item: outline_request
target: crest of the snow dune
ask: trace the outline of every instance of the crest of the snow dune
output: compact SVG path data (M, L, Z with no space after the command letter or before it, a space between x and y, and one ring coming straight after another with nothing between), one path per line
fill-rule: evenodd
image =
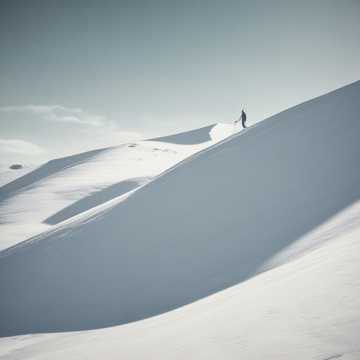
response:
M182 145L199 145L213 141L214 142L220 141L233 134L234 132L234 126L229 124L218 123L197 129L166 136L154 138L150 139L150 141L157 141L167 143Z
M6 248L59 224L64 221L93 209L142 185L165 170L197 152L215 143L232 134L232 128L225 125L219 124L170 136L168 141L157 139L121 145L116 147L101 149L54 160L36 169L27 169L27 175L23 176L0 188L0 228L1 234L0 249ZM0 179L6 175L0 170ZM18 170L19 174L23 175L24 171Z
M3 292L0 300L1 334L6 335L34 332L88 329L130 322L168 311L248 279L258 272L267 261L337 213L359 199L360 169L357 165L360 154L359 136L360 82L289 109L206 150L174 167L136 191L123 202L80 221L69 224L4 253L0 261L0 286Z

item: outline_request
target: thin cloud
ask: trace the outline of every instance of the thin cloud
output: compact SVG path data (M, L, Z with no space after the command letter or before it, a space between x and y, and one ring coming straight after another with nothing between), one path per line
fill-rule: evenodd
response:
M33 143L19 139L0 139L0 153L9 153L27 155L38 155L43 154L46 152L44 149L37 145Z
M115 146L125 143L137 141L143 138L142 134L129 130L122 131L116 122L109 119L103 116L92 114L80 108L70 108L59 105L23 105L21 106L0 106L0 117L9 118L14 118L14 123L19 122L16 139L13 138L13 128L9 127L10 133L6 134L7 129L5 128L0 139L0 160L3 154L7 153L7 159L16 157L22 161L23 155L32 156L37 159L41 158L45 159L69 155L102 147ZM24 125L27 121L31 122L31 131ZM43 135L49 127L49 137L43 138ZM24 138L29 141L20 140L17 138ZM50 137L55 132L56 136ZM42 147L37 146L38 142Z
M6 106L0 107L0 111L4 113L21 113L25 114L38 115L44 120L58 122L64 122L82 125L93 126L98 127L106 125L107 122L105 117L103 116L91 114L87 112L80 108L72 108L66 107L59 105L25 105L21 106Z

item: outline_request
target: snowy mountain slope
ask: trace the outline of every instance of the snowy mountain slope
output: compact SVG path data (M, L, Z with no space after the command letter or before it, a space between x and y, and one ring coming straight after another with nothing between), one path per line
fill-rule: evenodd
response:
M68 224L3 253L0 262L0 286L4 295L0 298L1 335L51 331L80 330L125 323L165 312L204 297L250 278L260 271L265 264L329 218L359 199L360 170L357 165L360 154L359 136L360 132L360 81L351 85L283 112L190 158L131 194L127 199L89 216L80 217ZM296 249L293 257L311 249L308 245ZM286 257L272 267L287 261Z
M181 139L190 138L192 145L177 145L177 135L172 136L174 143L155 141L142 141L131 144L126 144L116 147L96 150L51 161L30 173L0 188L0 230L1 234L0 249L9 247L47 229L67 219L137 187L149 181L152 177L194 153L232 134L234 130L231 125L217 124L205 128L187 132L179 135ZM202 136L207 141L194 142L194 133Z
M145 320L126 325L91 331L12 337L0 339L0 358L5 359L30 359L38 360L46 358L57 359L148 359L150 354L153 359L240 359L318 360L335 359L356 360L360 358L358 335L360 328L360 241L360 226L352 224L353 215L360 216L360 207L358 203L344 211L327 224L328 229L332 228L343 229L333 233L333 238L314 251L289 263L259 275L243 283L171 312ZM309 235L314 242L319 242L326 231L316 231Z

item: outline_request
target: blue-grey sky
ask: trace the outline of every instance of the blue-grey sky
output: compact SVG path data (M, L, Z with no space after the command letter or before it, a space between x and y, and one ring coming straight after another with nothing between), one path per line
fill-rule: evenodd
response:
M360 0L248 0L181 0L116 0L61 0L0 0L0 157L13 159L26 153L37 159L43 159L148 136L162 135L219 122L232 122L244 106L247 111L250 124L298 103L360 79Z

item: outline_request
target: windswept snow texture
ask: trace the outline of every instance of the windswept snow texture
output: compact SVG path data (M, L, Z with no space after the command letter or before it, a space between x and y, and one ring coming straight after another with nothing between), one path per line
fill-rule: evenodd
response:
M169 311L249 279L278 254L286 250L298 240L333 216L359 199L360 191L359 145L360 82L292 108L211 147L191 157L140 188L125 199L85 216L80 216L56 229L2 253L0 261L0 310L1 318L0 331L3 336L29 333L89 329L127 323ZM305 248L298 247L293 256L309 249L308 243ZM275 265L288 261L284 258Z
M57 224L127 192L147 182L152 178L192 154L209 146L234 133L231 125L217 124L208 128L208 135L209 141L193 145L180 145L158 141L142 141L110 148L100 149L51 161L20 178L0 188L0 250L16 244L43 231L52 229L51 225ZM187 135L192 138L191 130ZM181 137L187 137L185 132Z

